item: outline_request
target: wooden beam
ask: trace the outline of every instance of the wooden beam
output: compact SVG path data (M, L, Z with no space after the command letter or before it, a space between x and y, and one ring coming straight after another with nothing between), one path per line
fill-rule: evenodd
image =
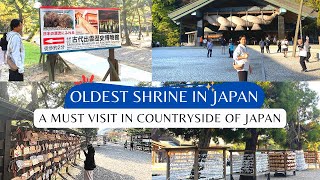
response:
M217 12L221 13L226 12L230 14L230 12L236 13L239 12L253 12L270 11L274 11L280 9L270 5L269 5L262 7L256 6L252 6L238 7L234 7L218 8L209 8L204 11L211 12Z
M8 171L7 172L7 167L9 167L10 161L10 156L11 140L11 121L7 119L5 122L5 127L6 127L5 131L4 148L4 164L3 162L4 168L3 166L4 170L3 172L4 174L4 179L10 179L10 175Z

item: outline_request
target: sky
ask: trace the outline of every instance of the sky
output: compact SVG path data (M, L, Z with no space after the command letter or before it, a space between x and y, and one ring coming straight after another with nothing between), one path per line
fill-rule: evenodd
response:
M320 97L320 81L311 81L307 82L309 83L309 88L314 91L316 91L319 97ZM320 102L319 100L317 108L318 107L320 110Z

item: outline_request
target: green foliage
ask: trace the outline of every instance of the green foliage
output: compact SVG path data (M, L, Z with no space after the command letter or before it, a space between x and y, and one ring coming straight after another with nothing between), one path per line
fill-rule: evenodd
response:
M153 0L152 11L153 33L153 41L155 42L159 41L161 45L162 44L166 46L178 46L179 44L179 26L174 23L168 16L168 14L176 8L177 8L177 2L172 0L167 0L163 1L159 0Z
M257 82L258 85L261 86L265 93L266 97L263 108L282 108L286 110L287 114L287 127L282 129L213 129L212 136L208 140L212 138L215 140L220 137L227 143L245 143L252 142L253 140L252 132L256 132L260 137L256 143L258 145L268 144L269 148L296 148L300 149L302 145L306 145L308 142L312 143L317 142L320 138L320 128L318 123L316 123L319 116L319 110L316 106L319 99L316 93L308 88L308 84L304 82L281 82L277 83L265 82ZM197 139L206 135L202 133L201 129L195 129L192 128L188 129L167 129L176 135L182 135L186 140ZM166 86L176 85L174 82L167 82L163 84ZM310 122L315 123L312 125L306 122Z
M25 65L26 67L36 65L39 61L41 53L40 55L40 49L38 45L30 42L24 41L23 42L25 49Z
M128 135L134 135L147 133L151 133L151 129L145 128L128 128L127 131Z

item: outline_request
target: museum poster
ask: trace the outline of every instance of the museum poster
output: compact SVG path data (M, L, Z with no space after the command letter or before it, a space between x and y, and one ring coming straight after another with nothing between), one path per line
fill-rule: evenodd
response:
M100 49L108 49L121 47L120 24L120 14L118 8L82 8L48 7L40 7L41 44L41 53L47 54L76 51Z

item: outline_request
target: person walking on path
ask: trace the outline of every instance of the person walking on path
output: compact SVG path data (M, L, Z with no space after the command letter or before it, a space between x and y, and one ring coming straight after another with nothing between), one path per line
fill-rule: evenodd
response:
M230 39L229 42L229 52L230 58L233 58L234 49L234 45L232 39Z
M287 57L289 43L287 39L286 38L282 40L281 43L281 47L284 54L284 57Z
M208 47L207 46L207 43L208 41L205 37L203 40L204 48Z
M95 150L94 148L90 143L87 147L88 151L87 153L84 149L83 151L86 157L85 161L84 162L84 170L85 168L84 176L84 180L93 180L93 171L96 167L94 156L95 156Z
M249 58L249 54L247 53L246 42L246 36L242 35L240 38L240 43L235 50L233 54L234 64L233 63L234 69L237 69L239 81L247 81L248 77L248 72L252 73L252 69L249 63L248 56Z
M309 38L307 35L305 45L307 50L307 54L306 61L309 62L311 62L309 60L311 56L311 52L310 51L311 47L309 42Z
M277 53L279 53L280 52L281 54L281 41L279 40L277 40L277 44L278 48Z
M265 41L266 50L267 51L265 52L270 54L270 49L269 48L271 43L268 37L267 37Z
M128 146L127 139L124 144L124 149L127 149L127 144Z
M208 52L207 51L207 56L209 59L209 54L211 58L212 56L212 54L213 44L211 40L209 40L207 44L207 48Z
M130 151L133 151L134 149L134 144L132 140L130 143Z
M201 35L199 42L200 40L200 46L204 45L203 44L203 37Z
M261 52L263 55L264 51L265 43L262 38L259 43L259 45L261 49Z
M13 31L8 32L7 35L8 46L7 53L6 58L7 56L7 63L10 67L9 72L9 81L23 81L24 66L25 52L21 36L19 33L22 32L23 25L21 21L17 19L13 19L10 24L11 30Z
M8 42L6 39L7 37L7 33L4 33L3 36L0 41L0 46L3 54L0 58L0 66L4 64L6 64L6 56L5 56L6 54Z
M301 72L308 72L305 61L307 60L307 48L306 44L303 44L303 40L301 39L299 39L298 42L299 53L300 59L300 64L302 68Z
M225 51L227 43L225 38L224 37L221 41L222 51L223 56L225 53Z

